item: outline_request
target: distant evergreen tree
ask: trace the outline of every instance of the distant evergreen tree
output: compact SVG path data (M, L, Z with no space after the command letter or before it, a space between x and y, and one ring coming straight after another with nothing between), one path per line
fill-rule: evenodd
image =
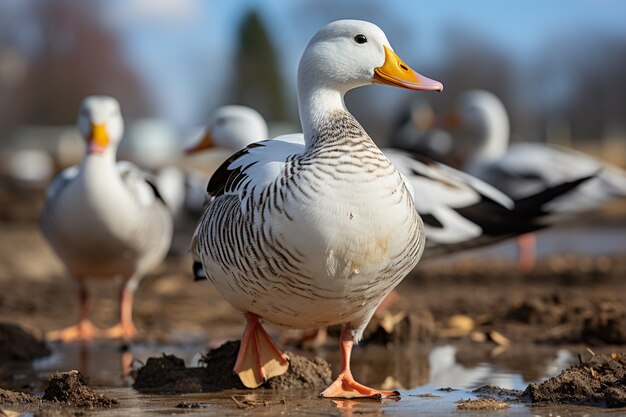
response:
M268 33L257 11L251 10L244 18L239 28L238 48L234 63L233 76L232 98L234 103L246 105L255 108L266 118L272 120L285 120L287 117L283 87L283 83L276 52Z

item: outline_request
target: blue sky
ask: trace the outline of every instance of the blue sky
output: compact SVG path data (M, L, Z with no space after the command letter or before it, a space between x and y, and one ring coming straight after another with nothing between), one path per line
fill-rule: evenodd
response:
M461 28L486 41L513 57L523 66L548 48L552 40L600 32L626 37L626 0L529 0L523 1L489 0L442 0L434 1L396 0L378 1L288 0L243 0L239 1L197 0L111 0L100 3L103 21L121 35L128 58L144 79L161 115L180 124L186 124L204 116L207 106L218 105L223 96L221 88L228 83L228 68L234 52L236 29L245 11L251 8L259 9L279 50L283 75L291 86L295 81L295 72L300 54L315 31L326 22L340 18L362 18L378 24L388 33L390 41L408 62L415 60L434 64L445 58L445 33L451 29ZM374 12L367 9L366 4L373 4Z

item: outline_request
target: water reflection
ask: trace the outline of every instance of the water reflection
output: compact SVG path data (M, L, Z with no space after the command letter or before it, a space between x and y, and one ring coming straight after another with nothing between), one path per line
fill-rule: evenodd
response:
M33 365L34 371L43 372L78 370L89 379L89 383L96 386L119 387L132 385L130 374L133 368L137 368L143 365L149 357L160 356L165 353L175 355L185 360L187 364L197 365L203 345L165 345L143 344L120 345L114 342L95 342L91 343L59 344L52 344L53 355L34 361Z
M380 346L366 346L355 351L353 367L358 378L366 384L379 387L412 390L418 387L473 389L487 384L514 389L524 389L528 383L540 381L557 374L563 369L575 362L575 356L569 350L543 347L508 349L493 357L491 351L477 344L462 344L458 346L448 345L431 347L424 345L410 345L391 348ZM173 354L183 359L188 366L197 366L201 355L206 349L203 344L175 345L134 344L122 347L112 341L88 344L54 344L52 356L33 362L32 368L38 375L57 370L79 370L87 377L92 385L103 387L116 387L131 386L132 378L128 376L131 369L140 367L148 358L165 354ZM338 369L340 358L337 351L322 351L317 354L329 361L334 369Z

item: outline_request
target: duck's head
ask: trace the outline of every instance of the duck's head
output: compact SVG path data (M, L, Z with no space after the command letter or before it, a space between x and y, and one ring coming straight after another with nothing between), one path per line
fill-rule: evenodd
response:
M365 21L351 20L339 20L326 25L312 38L301 59L298 71L299 90L307 87L337 90L343 93L360 86L377 83L416 90L427 90L440 91L444 88L440 82L432 80L419 74L403 62L394 51L382 30L374 24Z
M458 122L468 127L483 128L486 123L491 123L497 119L508 119L505 108L502 102L497 96L490 92L485 90L469 90L461 95L457 101L456 110L458 117Z
M116 149L123 135L123 122L118 101L112 97L106 96L89 96L82 100L79 112L77 124L79 131L87 143L87 154L97 154L102 153L110 149Z
M202 150L214 148L223 148L230 151L237 151L244 148L250 144L268 138L268 131L266 122L260 114L255 110L246 106L232 105L224 106L215 111L211 116L204 135L199 142L186 150L188 154L194 153Z
M499 98L491 92L483 90L469 90L460 96L453 112L449 114L444 122L444 127L453 128L459 128L465 131L481 145L488 145L497 149L498 153L504 152L508 144L509 130L509 121L505 106Z

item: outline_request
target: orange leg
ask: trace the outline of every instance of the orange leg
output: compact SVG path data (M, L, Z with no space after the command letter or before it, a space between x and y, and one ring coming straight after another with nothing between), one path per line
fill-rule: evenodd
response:
M136 335L137 330L134 324L132 315L134 294L134 286L129 279L122 287L120 291L119 301L120 307L119 315L120 315L119 323L112 327L103 331L104 337L114 339L120 338L127 339Z
M340 345L342 360L342 371L334 382L325 390L319 396L327 398L366 398L381 399L391 397L399 397L400 393L397 391L390 391L376 390L363 385L355 381L350 370L350 361L352 348L354 344L354 338L349 327L347 325L342 332L340 339Z
M534 269L536 262L536 240L534 234L530 233L519 236L517 240L519 252L518 265L519 269L523 272L529 272Z
M288 359L277 346L271 337L262 326L257 315L252 313L246 313L245 316L247 322L242 339L234 369L245 386L249 388L256 388L270 378L284 374L288 369L289 364Z
M63 329L49 332L46 334L46 338L50 340L56 340L66 342L81 341L92 340L98 334L99 330L89 319L89 314L88 307L89 297L87 289L82 279L78 279L79 291L80 314L78 323Z

